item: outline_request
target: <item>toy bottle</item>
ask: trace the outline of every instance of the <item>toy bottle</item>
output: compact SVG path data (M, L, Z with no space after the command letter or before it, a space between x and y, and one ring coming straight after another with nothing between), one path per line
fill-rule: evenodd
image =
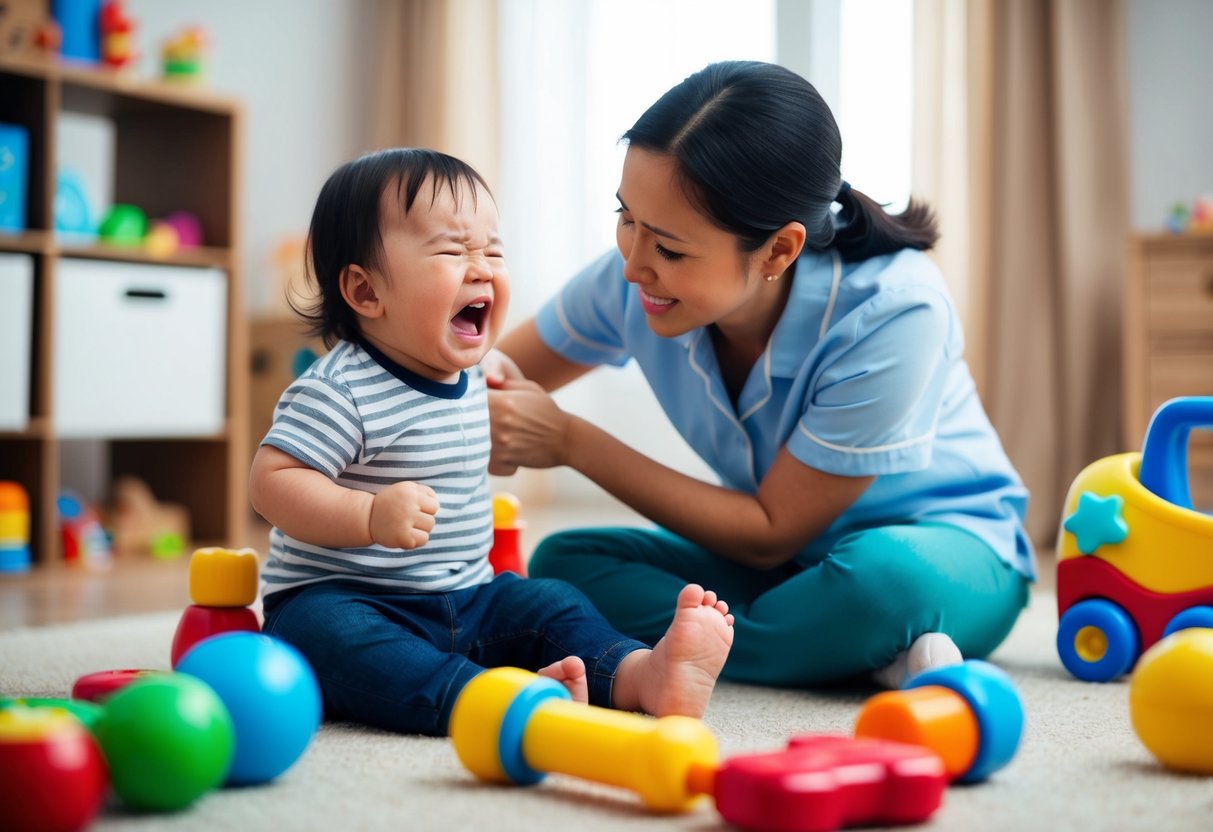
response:
M235 550L214 547L197 549L191 557L189 568L189 592L192 603L183 613L174 636L171 651L171 664L175 668L182 657L198 642L213 635L235 631L260 632L260 623L254 611L249 606L256 600L258 588L258 555L252 548Z
M0 573L13 573L29 571L30 566L30 517L28 496L24 488L16 482L2 481L0 485Z
M496 575L508 570L523 577L527 576L522 562L519 543L521 530L525 527L525 523L519 519L520 501L513 495L504 492L494 495L492 503L493 513L494 541L488 557Z

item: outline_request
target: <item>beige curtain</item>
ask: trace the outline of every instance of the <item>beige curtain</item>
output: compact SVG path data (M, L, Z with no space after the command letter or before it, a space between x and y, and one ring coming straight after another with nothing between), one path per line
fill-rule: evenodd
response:
M499 115L497 27L497 0L377 0L376 16L372 138L375 147L410 146L430 147L458 157L475 167L495 189L498 179Z
M1120 311L1128 220L1123 11L1120 0L915 0L915 191L936 205L943 235L936 257L952 285L965 320L970 361L987 410L1032 494L1028 529L1038 543L1048 545L1054 541L1065 489L1083 465L1119 449Z

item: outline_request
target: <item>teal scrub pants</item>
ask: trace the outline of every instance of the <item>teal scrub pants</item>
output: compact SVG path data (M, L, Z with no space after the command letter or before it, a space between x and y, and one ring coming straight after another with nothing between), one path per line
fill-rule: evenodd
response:
M650 645L660 639L671 622L677 593L691 581L716 592L735 616L735 640L722 676L736 681L773 686L810 686L844 679L887 665L922 633L941 632L950 636L966 658L984 658L1006 638L1028 598L1028 581L1002 560L988 544L968 532L943 523L882 526L842 536L823 560L812 564L789 564L771 571L745 567L661 529L595 528L560 532L541 541L528 564L531 576L564 579L582 590L617 630Z

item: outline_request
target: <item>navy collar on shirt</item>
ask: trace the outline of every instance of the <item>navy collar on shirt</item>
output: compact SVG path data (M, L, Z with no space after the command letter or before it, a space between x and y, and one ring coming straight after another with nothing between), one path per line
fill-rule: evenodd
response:
M378 365L408 386L422 393L443 399L459 399L465 394L468 384L468 375L466 371L461 370L457 382L445 383L430 379L413 372L393 361L364 339L359 339L358 343Z

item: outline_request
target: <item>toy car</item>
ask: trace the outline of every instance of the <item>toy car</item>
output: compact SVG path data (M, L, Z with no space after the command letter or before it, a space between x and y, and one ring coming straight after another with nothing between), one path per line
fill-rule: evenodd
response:
M1213 426L1213 397L1187 397L1170 400L1159 407L1149 425L1141 453L1126 453L1103 458L1081 471L1067 495L1058 542L1057 590L1059 621L1057 648L1062 663L1072 675L1086 681L1111 681L1132 669L1141 653L1170 633L1189 627L1213 627L1213 518L1193 508L1188 488L1187 443L1192 428Z

